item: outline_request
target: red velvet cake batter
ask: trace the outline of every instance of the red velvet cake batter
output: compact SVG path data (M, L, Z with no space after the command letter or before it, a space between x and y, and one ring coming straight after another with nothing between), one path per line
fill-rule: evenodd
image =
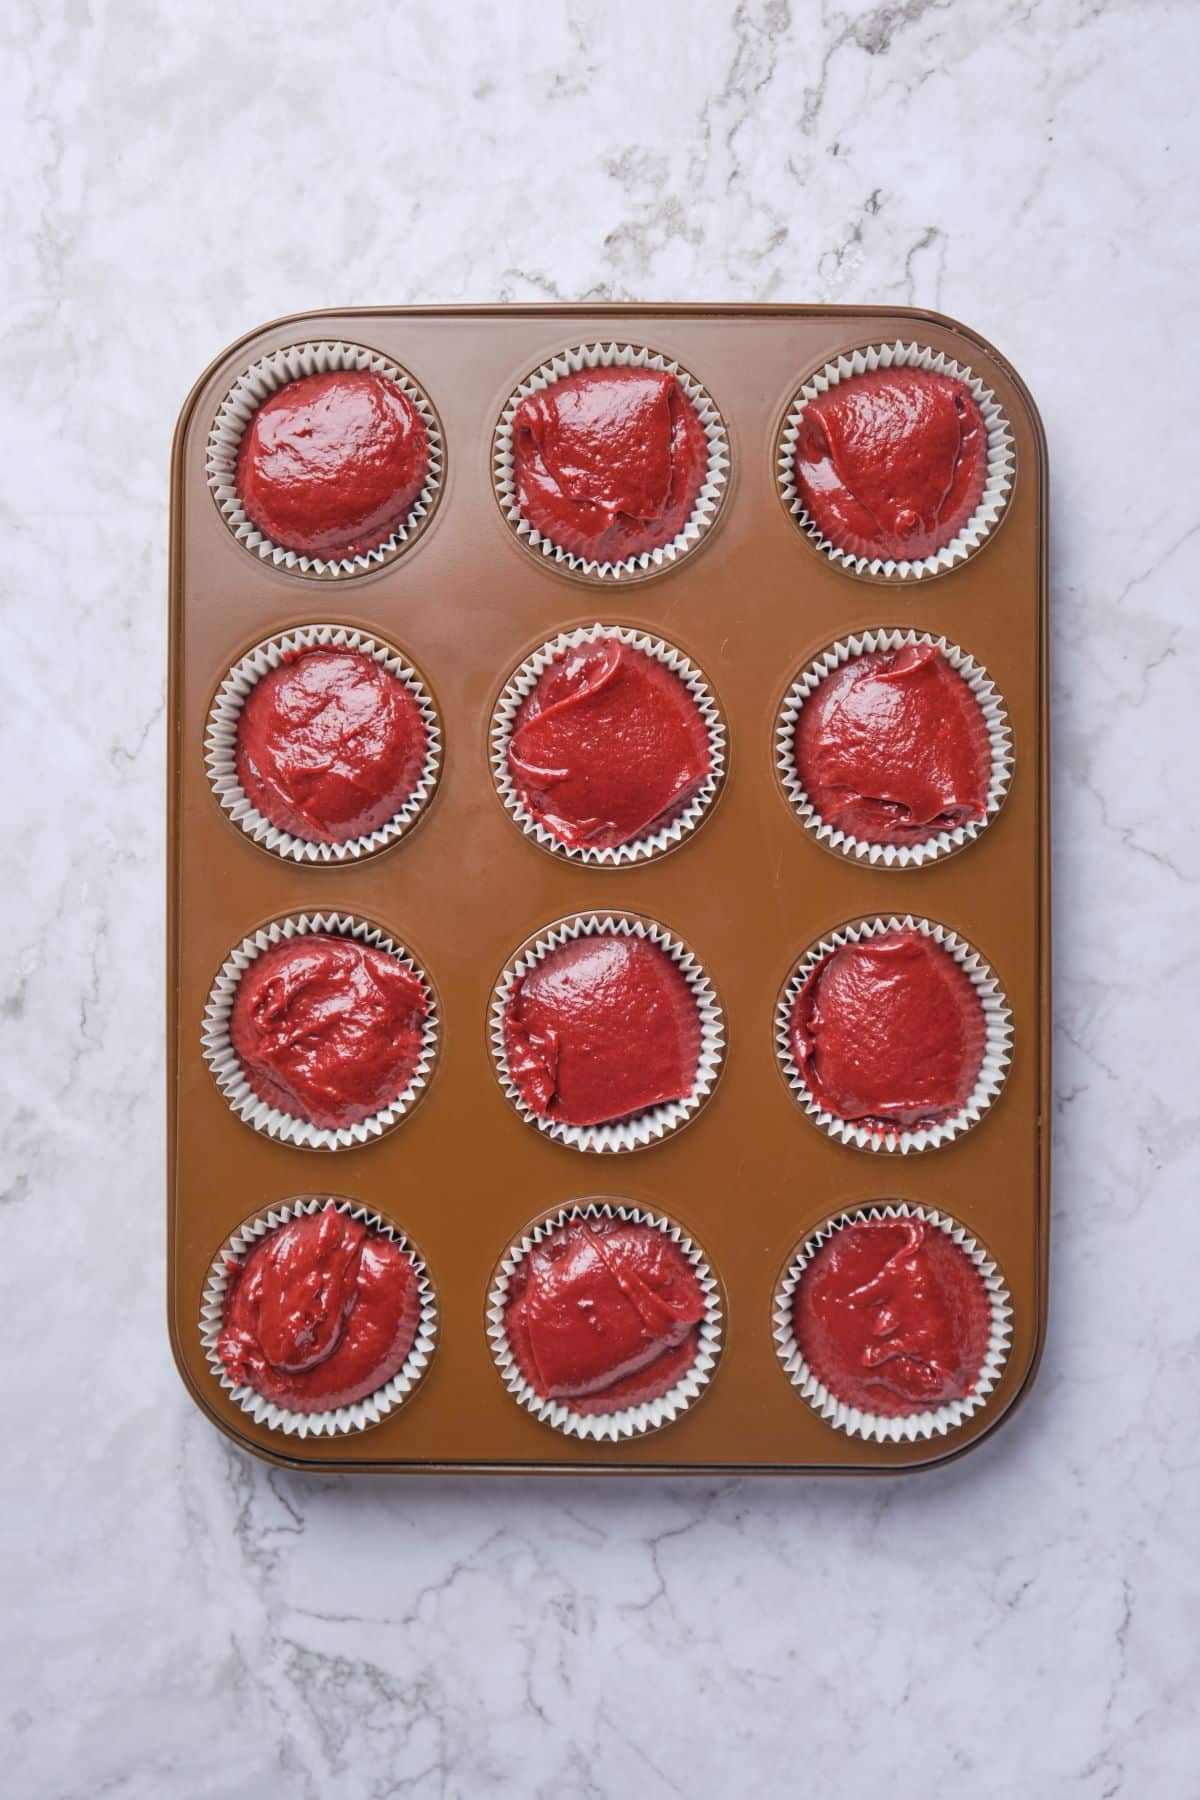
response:
M796 1288L792 1324L798 1347L812 1371L842 1403L882 1416L896 1417L935 1408L970 1395L982 1369L989 1339L990 1305L984 1281L970 1256L938 1227L916 1218L857 1222L834 1232L805 1269Z
M430 471L428 434L418 409L394 380L370 371L333 371L299 378L274 391L249 421L239 449L235 486L243 511L260 532L280 547L313 556L336 558L368 553L387 540L408 517Z
M331 1206L319 1213L303 1216L263 1236L230 1275L217 1354L235 1384L248 1385L273 1403L292 1411L329 1411L362 1399L378 1390L403 1366L416 1337L421 1309L418 1278L412 1259L393 1242Z
M799 422L793 480L810 517L830 543L850 555L897 560L920 560L951 542L976 510L987 479L987 431L979 406L965 382L914 367L867 372L840 381L806 404Z
M562 842L572 847L612 848L652 834L684 810L703 783L711 767L707 727L700 710L683 680L652 656L609 636L567 651L547 668L518 711L506 756L515 788L526 809Z
M571 1220L541 1241L519 1263L512 1278L504 1318L506 1335L520 1373L543 1398L568 1402L575 1411L606 1414L659 1397L675 1386L695 1360L705 1308L704 1293L691 1262L665 1232L652 1225L599 1218Z
M793 1056L815 1101L836 1117L878 1128L914 1128L942 1121L958 1113L973 1091L982 1065L986 1033L982 1004L972 982L950 953L926 935L910 929L898 929L836 948L812 970L792 1005L791 1032Z
M312 933L281 941L256 958L239 980L230 1021L231 1041L250 1087L267 1104L321 1128L337 1129L367 1118L392 1102L405 1089L419 1061L427 1002L422 982L391 955L348 937Z
M688 982L666 952L644 939L606 934L576 937L550 952L515 984L504 1019L504 1039L511 1078L536 1116L580 1127L620 1120L692 1093L699 1062L702 1023Z
M798 715L794 744L795 766L810 801L823 822L867 843L912 844L985 817L992 759L986 721L975 695L938 648L927 644L859 655L831 672L806 699Z
M518 509L529 524L562 549L599 562L618 562L669 543L690 519L707 474L708 446L704 426L676 376L665 372L621 366L580 371L524 398L513 419L513 473Z
M374 831L396 816L417 785L425 760L429 735L418 704L408 687L366 652L351 648L315 647L292 653L253 687L244 704L237 726L236 767L239 782L250 801L275 826L309 842L342 843Z

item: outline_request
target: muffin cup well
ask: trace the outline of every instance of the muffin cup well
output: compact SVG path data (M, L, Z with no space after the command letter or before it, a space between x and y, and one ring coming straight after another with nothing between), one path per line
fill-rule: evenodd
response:
M255 1422L298 1438L347 1435L378 1423L410 1397L426 1372L434 1350L438 1325L436 1301L424 1261L402 1232L377 1213L353 1201L333 1196L305 1195L288 1200L251 1217L226 1239L213 1260L205 1283L200 1312L200 1332L207 1362L220 1385ZM278 1406L249 1386L235 1384L217 1354L231 1270L264 1235L298 1218L325 1211L330 1207L366 1224L373 1232L386 1238L409 1256L419 1280L420 1312L416 1336L401 1368L375 1392L355 1404L321 1412L296 1412Z
M688 1409L709 1383L720 1354L723 1330L723 1313L719 1285L700 1249L670 1220L614 1199L569 1205L531 1228L507 1250L497 1267L487 1300L487 1331L496 1367L513 1397L539 1420L568 1436L595 1441L618 1442L668 1425ZM609 1413L580 1413L567 1402L544 1399L524 1378L509 1347L504 1318L512 1274L533 1247L560 1228L578 1219L613 1219L652 1226L668 1235L692 1264L705 1296L706 1316L700 1327L696 1359L677 1383L661 1397Z
M346 341L301 342L266 354L238 377L221 403L210 430L206 450L206 479L226 526L246 550L286 571L328 579L344 578L382 567L399 555L431 515L442 484L445 456L441 428L429 398L409 373L376 350ZM301 377L334 371L367 371L387 377L400 388L419 413L428 434L429 467L426 480L405 521L369 552L329 559L278 546L256 528L243 509L236 487L237 460L244 433L257 410L276 390Z
M724 781L727 759L725 722L706 678L679 650L666 641L636 629L598 624L561 633L527 658L512 674L496 703L489 735L493 778L502 803L527 836L544 849L581 865L613 867L652 860L673 849L704 820ZM677 818L650 835L609 848L567 845L528 811L518 794L508 766L507 753L519 710L544 673L561 655L581 645L611 637L663 664L686 685L701 714L708 734L710 771L697 794Z
M986 670L948 639L912 630L872 630L837 641L805 668L788 689L777 715L775 730L776 764L783 790L800 820L826 848L854 860L885 868L918 868L944 858L978 837L996 815L1006 796L1013 772L1012 733L1003 701ZM983 714L989 738L991 767L984 819L934 834L918 843L900 845L870 842L847 833L823 820L807 793L795 761L794 739L801 708L830 673L864 654L895 651L915 645L934 645L971 689Z
M443 754L441 723L427 686L412 665L391 646L362 631L329 623L297 628L259 643L232 667L223 680L210 708L205 735L205 764L212 789L222 807L250 838L274 855L298 863L338 863L358 860L383 850L407 835L433 797L441 770ZM406 687L417 705L427 732L426 754L416 786L395 815L375 831L338 843L304 840L276 826L252 804L239 781L236 765L237 732L242 710L256 683L300 650L315 647L353 649L370 656Z
M494 490L503 514L527 548L553 560L570 573L609 580L636 578L666 568L697 545L715 523L728 480L729 454L727 431L715 403L701 384L678 363L645 347L612 342L578 346L563 350L533 371L510 396L496 425L493 437L492 462ZM517 499L513 469L513 420L523 399L583 370L616 366L642 368L674 374L696 411L708 439L708 467L688 523L668 544L616 562L598 562L558 546L523 518Z
M927 1150L948 1143L978 1123L1001 1091L1011 1059L1012 1039L1011 1013L998 981L980 954L944 925L907 915L865 919L829 933L800 959L787 979L776 1008L776 1041L778 1060L787 1083L813 1122L833 1138L849 1146L870 1151L906 1154ZM974 1089L959 1112L942 1121L918 1128L886 1127L877 1131L860 1122L842 1119L821 1106L809 1088L792 1053L790 1025L792 1006L810 974L833 951L850 943L861 943L888 931L913 930L938 942L970 979L983 1008L985 1031L984 1056Z
M846 352L809 377L789 406L777 446L778 485L785 505L812 541L831 561L854 573L899 583L937 574L957 565L978 549L1000 520L1011 493L1016 470L1013 434L994 394L970 368L929 347L899 340ZM838 548L826 537L808 513L794 481L795 448L800 421L807 404L842 381L872 371L897 367L914 368L955 378L967 386L981 409L987 434L987 464L984 490L975 511L950 542L929 556L912 560L857 556Z
M404 949L371 922L332 912L291 915L260 928L231 951L213 983L205 1010L202 1032L202 1053L225 1100L239 1118L266 1137L298 1148L335 1151L373 1142L400 1123L415 1107L429 1083L438 1052L440 1031L436 998L429 978ZM421 982L429 1008L423 1026L421 1053L415 1070L402 1092L386 1107L353 1125L335 1128L320 1127L271 1106L257 1096L247 1080L231 1040L230 1023L238 985L245 971L263 952L279 942L312 933L345 936L391 956Z
M776 1291L773 1318L777 1354L786 1375L812 1407L836 1429L869 1441L898 1443L943 1436L959 1426L983 1406L999 1380L1010 1349L1012 1308L1009 1294L996 1265L962 1225L938 1211L896 1200L845 1212L825 1223L807 1239L792 1259ZM851 1406L837 1399L809 1368L795 1339L792 1316L795 1292L806 1268L817 1252L837 1231L860 1222L917 1218L944 1231L972 1260L985 1284L991 1312L989 1340L981 1370L970 1395L938 1407L897 1417L878 1415Z
M490 1009L492 1049L496 1072L505 1095L524 1121L555 1141L577 1151L600 1153L629 1152L655 1144L690 1122L711 1095L721 1071L725 1045L725 1019L714 988L695 955L661 925L634 913L605 912L576 915L560 922L520 948L495 984ZM504 1039L504 1019L509 998L518 981L550 953L570 941L589 934L646 938L669 956L686 979L698 1011L702 1033L696 1078L687 1099L660 1104L623 1120L581 1127L539 1117L525 1100L510 1073Z

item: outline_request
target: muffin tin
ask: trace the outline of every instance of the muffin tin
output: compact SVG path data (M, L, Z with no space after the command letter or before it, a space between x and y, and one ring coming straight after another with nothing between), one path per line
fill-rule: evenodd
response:
M1049 979L1045 445L1036 412L1016 374L979 335L949 319L915 310L763 306L386 309L301 315L262 328L229 347L198 381L179 418L172 464L168 961L168 1310L175 1361L198 1406L232 1439L267 1459L295 1467L384 1471L877 1472L923 1466L957 1455L996 1428L1032 1382L1045 1328L1048 1215ZM704 674L726 730L725 776L702 818L662 855L607 863L551 854L504 809L491 769L495 706L515 670L550 640L600 623L662 639ZM803 1111L776 1054L776 1006L791 972L811 947L861 920L910 916L947 928L989 965L1011 1016L1011 1057L1001 1089L973 1126L936 1148L870 1153L825 1134ZM945 638L986 670L1003 701L1012 748L1004 803L977 835L920 865L834 855L797 814L777 770L777 714L795 680L833 645L864 633L911 630ZM572 918L597 915L645 920L693 953L720 999L725 1051L705 1105L670 1135L608 1156L579 1149L525 1122L500 1088L491 1043L492 994L521 949ZM556 1430L513 1398L492 1354L488 1300L504 1260L551 1214L595 1203L667 1218L702 1249L722 1298L722 1339L697 1399L659 1429L615 1441ZM1011 1304L1009 1350L991 1390L944 1434L871 1442L839 1429L789 1379L776 1338L779 1290L805 1244L837 1215L895 1203L953 1220L998 1270ZM421 1102L381 1136L322 1153L254 1129L228 1105L204 1057L205 1007L230 954L282 920L321 915L366 922L416 961L437 997L438 1044ZM257 646L307 627L363 632L419 672L442 729L437 788L405 834L364 858L276 855L223 807L205 766L210 714L227 676ZM350 1433L290 1434L239 1406L208 1363L213 1260L248 1222L325 1193L369 1211L419 1247L434 1299L427 1364L402 1401ZM970 370L995 397L1012 437L1005 505L980 543L943 569L907 579L840 566L803 530L779 488L777 452L798 394L829 363L875 345L913 344ZM719 505L686 550L615 578L531 550L496 497L496 432L510 398L534 372L582 346L643 348L690 373L718 411L728 456ZM336 576L265 555L236 534L206 478L208 443L226 398L253 366L295 346L362 346L411 377L435 414L441 439L436 502L386 559Z

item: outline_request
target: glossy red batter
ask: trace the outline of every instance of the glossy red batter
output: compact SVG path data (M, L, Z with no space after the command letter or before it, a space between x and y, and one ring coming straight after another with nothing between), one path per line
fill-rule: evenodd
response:
M248 519L276 546L329 559L368 553L387 540L408 517L430 471L428 433L418 410L395 381L369 371L335 371L299 378L275 391L254 414L243 436L237 461L236 492Z
M544 673L519 710L506 756L515 789L528 811L563 843L575 847L611 848L651 835L686 809L711 768L707 727L695 700L681 679L657 660L611 636L564 652Z
M981 1001L969 978L946 950L922 933L902 928L835 949L812 971L793 1004L791 1020L792 1053L816 1102L837 1117L877 1128L913 1128L944 1120L958 1113L975 1088L985 1049L985 1021Z
M843 1403L880 1416L897 1417L934 1408L971 1395L985 1360L990 1330L990 1304L982 1277L969 1255L938 1227L917 1219L863 1221L838 1230L817 1252L796 1286L792 1326L801 1353L818 1379Z
M255 959L239 980L230 1023L231 1040L246 1078L258 1097L281 1111L328 1130L350 1125L383 1109L405 1089L419 1061L427 1003L422 983L391 955L342 936L311 933L277 943Z
M825 677L800 709L794 741L795 766L811 803L823 821L862 841L885 844L913 844L985 817L991 770L991 750L984 713L968 685L936 646L921 645L857 656Z
M619 1120L691 1094L698 1069L701 1038L700 1016L686 980L667 953L645 939L608 935L576 937L552 951L518 981L509 1000L503 1027L510 1074L522 1097L537 1116L579 1127Z
M984 419L969 387L956 379L916 368L871 371L841 381L805 405L797 437L794 467L795 486L812 520L830 542L850 555L899 560L925 558L950 542L973 514L985 489L988 439Z
M679 1247L657 1226L602 1219L572 1220L536 1245L514 1270L504 1317L506 1335L520 1373L543 1398L568 1402L574 1411L592 1414L612 1412L660 1397L677 1384L695 1360L706 1309L703 1291L694 1269Z
M236 768L239 783L253 805L278 828L306 841L340 843L374 831L394 817L417 786L426 756L428 734L420 709L408 687L368 654L357 649L316 647L295 652L258 682L247 697L237 725Z
M540 533L565 550L602 562L618 562L669 543L689 521L707 474L708 446L703 424L677 378L672 374L636 368L617 367L582 371L527 397L517 408L513 423L513 472L519 512Z
M356 1402L379 1390L403 1365L415 1340L421 1311L418 1277L410 1256L391 1241L331 1206L320 1213L299 1218L263 1236L230 1275L217 1353L231 1378L287 1410L326 1412Z

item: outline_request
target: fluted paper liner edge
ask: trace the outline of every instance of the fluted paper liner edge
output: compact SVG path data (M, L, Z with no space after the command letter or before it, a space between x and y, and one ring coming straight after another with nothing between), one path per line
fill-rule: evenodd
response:
M208 1364L223 1390L258 1423L298 1438L347 1435L379 1423L409 1397L425 1374L435 1347L438 1325L436 1298L423 1260L403 1233L371 1208L333 1196L309 1196L285 1201L254 1216L231 1233L213 1260L206 1279L200 1311L200 1334ZM416 1336L401 1368L374 1393L350 1405L322 1412L299 1412L280 1407L247 1385L234 1383L217 1353L230 1277L230 1261L238 1263L259 1239L293 1220L324 1211L331 1207L365 1223L373 1232L388 1239L408 1256L417 1275L420 1307Z
M801 822L827 848L859 862L888 869L920 868L936 862L977 839L992 821L1006 798L1014 767L1012 731L1003 700L984 666L945 637L910 629L877 629L851 635L832 644L807 666L791 684L777 715L775 733L776 765L785 794ZM928 644L939 650L975 696L987 728L991 762L984 817L911 844L880 843L858 838L823 820L807 793L795 760L795 736L801 710L828 675L862 655L896 650Z
M951 1141L980 1122L1002 1088L1011 1059L1012 1035L1011 1013L997 978L979 953L945 925L910 915L869 918L826 934L795 966L785 985L776 1008L776 1044L778 1059L789 1086L813 1122L830 1136L847 1145L872 1152L908 1154L932 1149ZM811 1092L792 1052L790 1022L794 1002L810 973L834 951L850 943L861 943L889 931L914 930L940 944L968 976L979 998L984 1016L985 1036L983 1060L972 1092L960 1110L945 1120L917 1128L893 1127L874 1129L857 1121L845 1120L822 1108Z
M497 1369L512 1396L538 1419L568 1436L594 1441L614 1443L669 1425L691 1406L710 1381L720 1354L723 1331L723 1313L719 1284L699 1247L676 1225L660 1215L617 1201L567 1205L512 1244L500 1262L487 1299L487 1332ZM696 1273L705 1297L706 1316L701 1324L696 1357L679 1381L661 1397L610 1413L579 1413L566 1402L546 1399L524 1379L514 1359L505 1330L504 1315L510 1281L518 1265L535 1245L572 1221L590 1218L611 1218L651 1226L665 1232L688 1259Z
M432 984L425 972L403 948L372 922L336 912L293 914L262 927L242 940L225 960L210 990L202 1026L202 1055L231 1111L255 1130L273 1140L307 1149L337 1151L372 1142L401 1122L413 1108L428 1084L438 1055L440 1026ZM321 1127L270 1106L256 1095L247 1080L231 1040L230 1021L239 981L253 961L276 943L314 932L347 937L390 955L421 982L428 1008L423 1024L421 1051L415 1070L402 1091L383 1109L352 1125L335 1128Z
M725 1022L715 989L695 955L662 925L633 913L601 911L575 915L550 928L509 962L495 986L490 1009L492 1050L497 1076L507 1098L525 1122L560 1143L578 1151L594 1153L621 1153L649 1147L689 1123L708 1099L719 1077L725 1054ZM701 1039L696 1078L687 1098L663 1103L622 1121L579 1127L541 1117L529 1106L510 1074L504 1040L504 1019L509 997L522 977L552 951L583 935L619 935L645 938L667 954L687 980L700 1017Z
M440 777L443 755L442 731L437 711L424 679L399 651L372 634L345 626L317 624L294 628L261 641L229 669L214 698L205 730L205 765L211 787L222 808L253 841L285 861L309 864L351 862L373 855L406 837L432 798ZM426 732L426 751L418 781L396 814L373 832L337 843L302 839L274 824L251 803L239 780L236 767L237 731L243 707L257 683L298 651L308 648L341 648L362 651L403 684L418 707Z
M505 809L532 841L557 855L581 865L612 867L653 860L674 848L703 821L721 789L727 766L727 734L720 708L704 675L685 655L669 642L637 628L597 624L559 633L524 660L508 680L496 704L489 733L490 754L494 784ZM519 710L547 669L572 649L611 637L661 663L682 681L698 707L708 735L710 770L699 790L677 818L654 833L608 848L568 845L533 816L521 800L507 763L507 754Z
M947 354L913 342L869 345L842 354L812 375L797 393L786 416L777 447L777 480L783 501L805 533L829 559L857 575L873 575L900 584L951 569L979 549L999 521L1010 497L1015 474L1015 450L1012 432L996 396L968 366L959 364ZM905 366L948 376L965 383L981 409L987 436L987 462L984 489L974 512L948 543L926 557L909 560L856 555L838 548L811 518L796 487L794 476L795 446L801 418L808 403L842 381L871 371Z
M999 1380L1010 1350L1012 1309L1010 1295L994 1261L957 1221L934 1209L898 1201L849 1210L826 1223L810 1236L794 1257L778 1287L773 1310L773 1332L778 1358L790 1381L824 1420L849 1435L880 1443L909 1443L950 1433L983 1406ZM935 1408L896 1417L871 1413L838 1400L810 1369L796 1341L792 1321L794 1296L804 1271L822 1245L842 1229L860 1223L906 1218L919 1219L944 1231L972 1259L985 1285L991 1313L989 1340L980 1371L969 1395Z
M616 581L647 574L668 566L697 545L715 523L728 480L729 446L726 428L714 401L700 382L679 363L647 347L613 342L580 345L564 349L532 371L510 396L494 429L492 451L493 486L502 513L528 548L560 564L567 572ZM517 410L526 397L583 370L615 366L645 368L674 375L697 413L708 440L707 473L687 523L668 544L615 562L598 562L559 546L524 519L517 500L513 470L513 422Z
M431 514L444 480L445 446L431 401L412 375L378 351L350 341L311 341L294 344L265 354L239 375L221 402L207 437L205 475L218 510L235 539L249 552L283 570L333 580L368 572L394 561ZM305 376L342 370L375 372L393 381L417 410L427 431L429 464L426 480L403 523L370 551L333 559L282 548L257 529L244 511L236 488L236 466L242 438L255 412L277 389Z

